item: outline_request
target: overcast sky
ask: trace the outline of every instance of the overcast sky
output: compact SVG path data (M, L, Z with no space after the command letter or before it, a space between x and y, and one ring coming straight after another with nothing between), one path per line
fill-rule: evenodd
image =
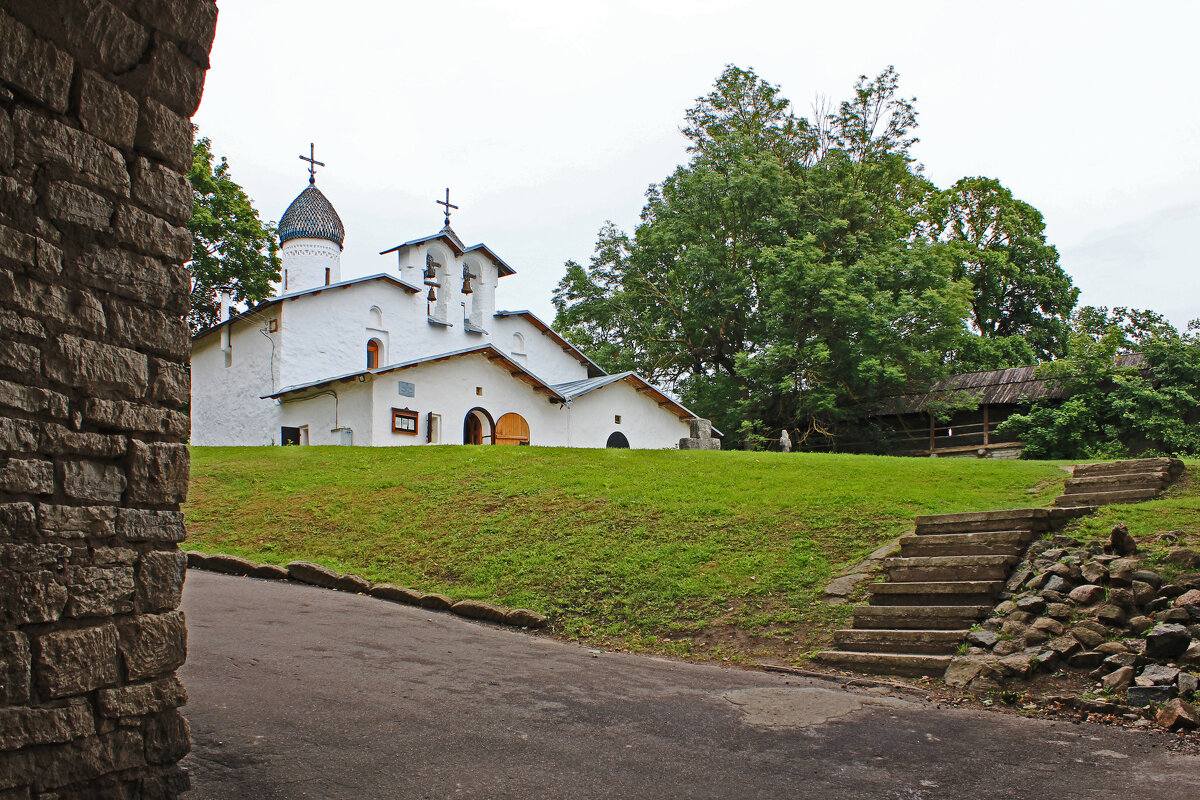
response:
M1180 325L1200 315L1200 264L1195 241L1200 215L1200 109L1195 74L1199 2L875 2L835 3L666 0L566 2L445 0L433 3L351 0L223 0L198 124L267 219L276 220L306 184L306 164L296 158L316 142L318 182L345 222L344 279L393 269L396 263L378 252L441 228L439 200L450 186L454 228L467 243L485 242L518 272L501 282L498 308L529 308L551 321L551 293L568 258L585 262L606 219L633 230L647 189L686 160L682 115L730 63L755 69L806 115L818 94L840 102L858 77L896 65L903 95L917 97L920 142L914 153L941 188L968 174L995 177L1046 216L1047 233L1087 304L1153 308Z

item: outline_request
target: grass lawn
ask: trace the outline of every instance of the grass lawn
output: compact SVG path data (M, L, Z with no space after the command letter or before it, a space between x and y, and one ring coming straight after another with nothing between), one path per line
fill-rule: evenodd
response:
M402 448L192 448L192 487L185 509L191 549L240 555L269 564L306 559L377 581L536 610L550 616L556 634L601 645L702 658L755 659L767 656L794 662L825 644L851 608L827 606L819 600L826 580L910 528L914 515L1049 505L1066 476L1057 463L746 452L648 451L443 446Z

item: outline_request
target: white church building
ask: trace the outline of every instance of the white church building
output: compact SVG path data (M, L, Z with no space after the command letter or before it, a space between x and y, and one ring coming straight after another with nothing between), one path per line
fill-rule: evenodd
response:
M380 254L395 259L386 271L343 281L340 262L345 233L340 217L316 184L310 165L310 185L291 203L278 224L283 279L278 295L237 314L223 301L221 322L193 336L191 363L191 443L195 445L360 445L491 444L578 447L677 448L688 436L701 436L681 446L715 447L704 423L688 425L694 415L666 393L632 372L608 374L528 310L496 310L498 282L515 271L485 244L465 246L448 222L451 206L447 195L445 226L435 234L407 241Z

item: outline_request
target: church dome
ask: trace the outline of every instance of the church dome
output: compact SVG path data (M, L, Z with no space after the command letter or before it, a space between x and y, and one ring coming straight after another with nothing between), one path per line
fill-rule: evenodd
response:
M345 233L343 223L332 205L322 192L311 184L291 203L278 223L278 232L280 244L296 238L314 238L335 242L340 246L344 243Z

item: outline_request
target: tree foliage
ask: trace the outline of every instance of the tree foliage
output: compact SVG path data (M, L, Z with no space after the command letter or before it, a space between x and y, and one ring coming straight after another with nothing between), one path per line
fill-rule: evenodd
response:
M900 95L898 74L890 67L874 78L860 77L849 99L808 119L796 115L777 87L751 71L730 65L685 118L690 160L648 191L642 218L632 236L606 223L589 264L569 263L555 293L556 328L611 370L633 369L674 387L691 408L751 443L782 427L805 433L832 429L881 398L929 382L957 363L1009 366L1037 357L1062 355L1065 320L1076 294L1044 236L1041 216L991 179L969 179L942 193L926 179L912 156L917 116L913 100Z
M954 263L953 277L971 286L970 325L978 336L966 339L956 361L960 369L992 369L1062 357L1067 343L1068 319L1080 293L1060 265L1057 249L1045 241L1043 216L1032 206L1017 199L994 178L968 177L932 197L929 206L930 236L944 244Z
M280 280L280 264L275 226L269 222L263 222L243 188L232 179L227 161L223 156L215 167L211 141L207 138L197 138L194 143L192 167L187 176L193 190L193 216L188 225L193 241L190 267L192 275L191 310L188 320L193 333L216 323L219 317L219 294L228 288L235 303L254 303L271 295L273 282Z
M1025 442L1025 458L1115 458L1151 454L1200 455L1200 338L1194 321L1182 335L1157 313L1123 308L1112 309L1084 307L1073 321L1069 344L1070 358L1040 365L1039 374L1054 382L1067 395L1063 401L1048 399L1035 403L1028 413L1012 416L998 427L997 435ZM1141 361L1127 356L1140 353Z

